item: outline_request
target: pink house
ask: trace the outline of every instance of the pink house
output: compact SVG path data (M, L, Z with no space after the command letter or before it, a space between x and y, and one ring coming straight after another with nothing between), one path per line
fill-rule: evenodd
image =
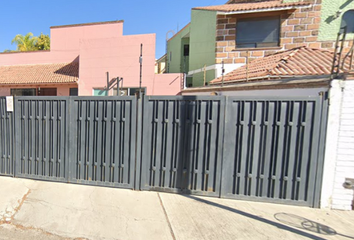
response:
M109 75L109 80L119 77L123 79L120 94L132 95L138 90L140 79L140 65L139 60L141 47L143 43L142 80L142 89L149 95L177 95L181 90L182 75L178 74L155 74L155 34L131 35L123 36L123 21L106 22L81 24L51 27L51 51L0 53L0 96L13 95L28 95L61 96L78 95L82 96L97 95L107 95L107 71ZM117 90L113 88L108 92L108 95L117 95Z

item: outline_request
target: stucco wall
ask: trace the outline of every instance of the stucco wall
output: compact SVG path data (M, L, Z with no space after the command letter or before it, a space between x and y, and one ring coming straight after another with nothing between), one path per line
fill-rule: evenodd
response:
M182 72L182 61L181 63L182 55L182 38L189 34L190 30L190 24L186 26L169 40L168 42L167 53L167 61L168 63L166 67L168 73L178 73ZM172 57L171 55L172 52Z
M321 24L318 38L320 42L321 41L336 40L337 34L339 32L341 21L342 16L346 11L354 8L354 1L348 0L322 0L322 1ZM337 11L341 11L341 13L340 17L336 18L334 17Z
M155 34L146 34L142 35L124 36L115 38L82 40L80 47L80 70L79 91L79 95L92 95L92 88L104 88L107 84L107 77L106 72L109 72L110 79L118 77L123 78L123 87L139 87L140 73L140 65L139 61L140 51L140 44L143 43L143 57L142 80L142 87L147 87L147 94L149 95L153 94L155 74L154 75L155 57ZM179 88L177 88L175 94L179 93Z
M105 23L101 24L85 25L76 25L60 27L52 27L50 32L51 38L51 51L79 51L80 47L80 39L88 39L107 38L118 37L123 35L123 22L121 21L119 22Z
M183 75L181 74L155 74L153 86L152 90L151 95L176 95L180 93ZM148 91L149 93L149 88Z
M189 71L202 70L206 65L206 67L215 65L215 54L216 32L216 11L192 10L191 17L190 47ZM194 77L193 78L193 86L203 86L203 78L200 78L200 74ZM207 82L215 78L215 67L207 75Z

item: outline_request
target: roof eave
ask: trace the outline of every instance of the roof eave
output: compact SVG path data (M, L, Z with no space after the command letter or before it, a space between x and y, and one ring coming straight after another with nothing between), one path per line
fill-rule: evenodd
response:
M301 8L307 8L311 6L311 4L308 5L296 6L278 7L261 9L244 10L240 11L217 11L217 14L220 15L235 15L253 13L272 12L280 11L295 10Z

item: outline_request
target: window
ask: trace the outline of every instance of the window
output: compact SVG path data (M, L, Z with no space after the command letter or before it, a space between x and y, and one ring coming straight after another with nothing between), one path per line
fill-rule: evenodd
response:
M184 45L184 49L183 56L189 56L189 45Z
M93 89L93 95L96 96L107 96L108 94L107 95L107 90L101 89Z
M280 32L280 17L266 17L262 18L258 18L238 19L236 26L236 48L249 48L270 47L274 47L279 46Z
M131 87L133 88L120 88L119 90L119 94L118 96L134 96L139 93L139 88ZM117 88L114 88L113 93L114 96L117 96L117 92ZM143 88L141 88L142 94L145 94L146 92L146 88L141 87Z
M78 96L78 88L70 88L70 96Z
M12 96L36 96L36 89L34 88L30 88L28 89L11 89L10 92Z

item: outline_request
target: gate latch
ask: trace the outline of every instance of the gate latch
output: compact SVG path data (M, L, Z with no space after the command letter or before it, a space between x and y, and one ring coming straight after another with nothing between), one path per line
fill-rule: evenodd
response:
M349 189L353 189L354 191L354 179L352 178L346 178L346 179L343 185L345 187L343 188Z

